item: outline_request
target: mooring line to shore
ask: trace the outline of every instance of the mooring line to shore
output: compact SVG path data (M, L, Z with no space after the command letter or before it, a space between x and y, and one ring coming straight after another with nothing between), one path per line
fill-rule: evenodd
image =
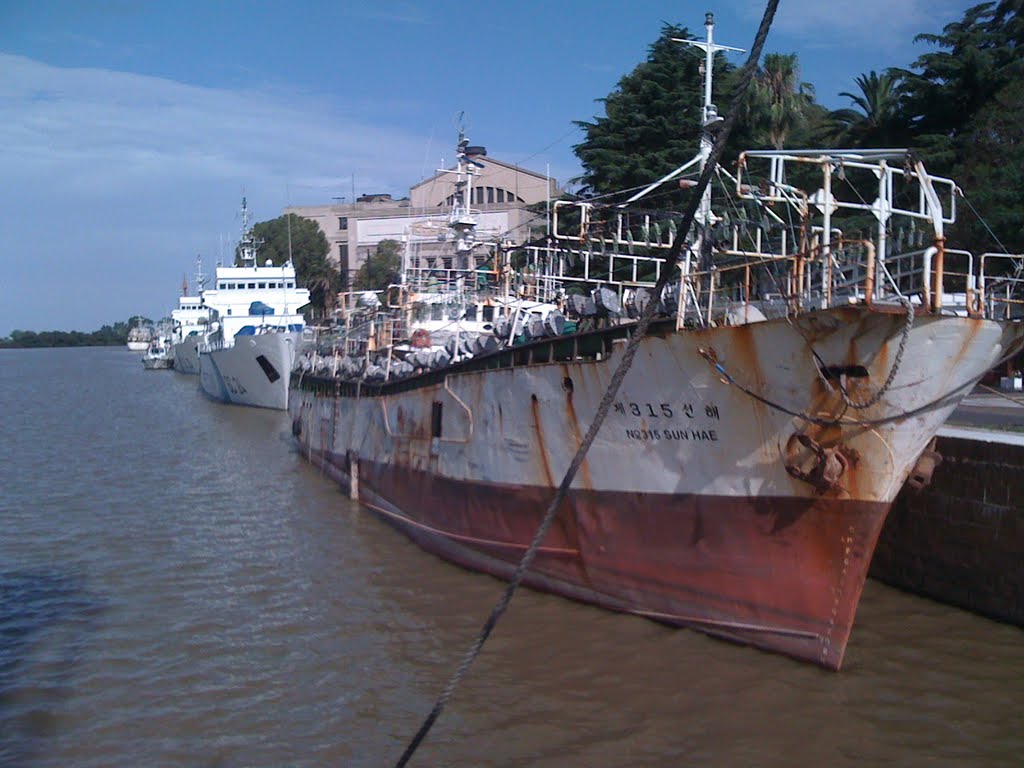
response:
M644 337L655 312L657 302L651 301L644 309L624 351L623 357L612 377L592 423L558 488L529 546L499 600L492 610L476 639L451 677L418 731L409 743L396 764L397 768L405 767L438 718L506 609L529 568L602 424L634 359L640 340ZM768 0L763 16L737 88L734 102L715 140L696 187L692 190L690 202L681 221L671 248L665 258L665 266L653 289L653 296L660 296L666 287L672 274L672 265L678 261L687 235L694 221L705 190L710 182L739 112L742 99L755 73L766 38L780 0Z

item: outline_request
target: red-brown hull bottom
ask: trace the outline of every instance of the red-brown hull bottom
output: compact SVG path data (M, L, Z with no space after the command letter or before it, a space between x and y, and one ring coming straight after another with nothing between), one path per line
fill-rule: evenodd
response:
M563 505L524 581L528 586L616 610L639 614L836 669L840 667L872 554L890 505L837 499L749 498L573 490ZM553 489L455 481L406 467L365 462L358 467L360 500L406 533L423 548L461 565L505 578L512 575L554 494ZM349 471L343 456L329 456L328 465L339 480L346 483Z

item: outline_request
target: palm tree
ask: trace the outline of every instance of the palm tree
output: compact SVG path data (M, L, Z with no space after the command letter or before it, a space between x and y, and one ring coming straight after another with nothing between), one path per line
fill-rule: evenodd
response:
M893 70L888 70L880 75L874 71L856 78L859 93L843 92L839 94L850 99L856 109L848 108L835 111L831 114L833 132L839 143L857 147L887 147L901 144L907 137L908 129L900 108L902 76Z
M803 125L807 118L808 108L814 101L814 89L811 84L799 82L799 64L796 54L783 54L773 53L765 56L763 65L750 86L745 115L757 134L774 148L781 150L792 132Z

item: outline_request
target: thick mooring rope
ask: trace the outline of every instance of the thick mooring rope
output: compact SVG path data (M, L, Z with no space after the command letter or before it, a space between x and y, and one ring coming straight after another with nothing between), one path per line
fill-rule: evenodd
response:
M593 420L531 542L499 600L492 610L477 637L435 703L432 709L396 764L397 768L404 768L434 724L506 609L529 568L602 424L632 363L639 345L653 317L657 302L652 300L645 308L625 349L622 361L614 372ZM780 0L768 0L767 5L739 83L733 104L715 141L696 188L692 191L690 203L682 219L672 246L665 259L666 265L653 290L653 296L661 296L674 270L670 268L678 261L687 234L694 220L704 191L710 181L739 112L739 106L756 69L769 30Z

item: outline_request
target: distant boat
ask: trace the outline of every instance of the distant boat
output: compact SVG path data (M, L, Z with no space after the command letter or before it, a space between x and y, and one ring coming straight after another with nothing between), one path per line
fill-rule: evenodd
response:
M150 342L152 339L152 329L147 326L143 326L141 322L137 322L136 326L130 329L127 338L127 350L135 352L144 352L148 350Z
M208 332L198 346L201 389L211 398L229 403L283 410L287 408L290 374L304 326L304 318L297 310L309 302L309 291L296 286L295 268L290 260L277 267L269 261L262 267L256 265L258 245L250 227L247 206L243 198L242 209L242 234L240 240L240 266L216 267L215 286L202 292L203 304L211 311Z
M209 327L210 309L204 304L203 291L205 282L202 272L202 256L197 256L197 268L195 281L196 293L189 296L186 283L179 299L178 307L170 312L173 323L172 352L174 363L174 370L180 373L192 375L199 375L199 363L198 346Z

